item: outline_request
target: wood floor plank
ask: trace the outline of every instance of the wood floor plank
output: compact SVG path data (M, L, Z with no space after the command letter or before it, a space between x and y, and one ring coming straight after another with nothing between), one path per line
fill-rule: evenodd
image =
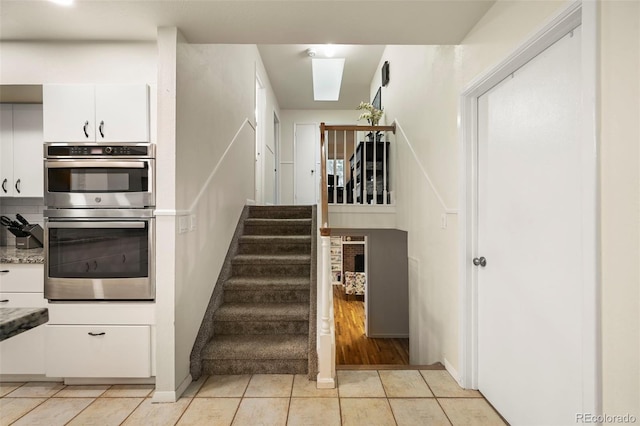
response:
M409 365L409 339L391 338L369 338L364 335L364 303L361 297L345 294L341 286L333 286L336 341L336 365Z

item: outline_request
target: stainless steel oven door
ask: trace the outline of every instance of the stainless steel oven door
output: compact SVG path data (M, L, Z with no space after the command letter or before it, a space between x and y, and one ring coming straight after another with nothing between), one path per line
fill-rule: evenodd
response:
M141 208L155 206L154 183L155 159L142 159L46 159L44 168L45 190L45 205L57 208Z
M102 210L90 211L46 210L45 215L45 277L44 296L50 300L155 300L154 259L154 221L154 217L135 217L127 214L141 214L141 211L119 210L106 212ZM152 215L150 210L142 210L143 214ZM89 214L93 217L77 217L81 214ZM68 213L70 217L61 217Z

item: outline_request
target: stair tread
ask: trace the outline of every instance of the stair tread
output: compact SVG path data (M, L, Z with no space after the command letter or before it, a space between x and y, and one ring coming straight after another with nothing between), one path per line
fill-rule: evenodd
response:
M214 318L217 321L309 321L309 303L243 303L233 302L222 304L215 313Z
M289 277L275 277L271 276L267 277L249 277L235 276L228 279L225 283L225 289L240 290L253 290L257 289L274 290L280 289L284 290L301 289L308 289L310 285L310 277L299 277L295 276Z
M307 254L241 254L234 256L232 262L236 264L310 264L311 256Z
M284 242L307 243L311 241L311 235L243 235L239 238L241 242L257 242L261 243L268 242L274 242L279 243Z
M264 226L281 224L292 225L301 224L306 225L311 224L312 218L258 218L250 217L245 220L245 224L258 225L266 225Z
M270 334L268 335L217 335L207 344L202 353L204 359L307 359L308 343L308 335L280 335Z

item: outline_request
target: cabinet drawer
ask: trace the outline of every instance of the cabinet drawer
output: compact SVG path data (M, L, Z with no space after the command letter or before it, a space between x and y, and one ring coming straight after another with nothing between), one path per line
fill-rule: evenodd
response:
M0 292L0 307L5 308L12 308L47 307L47 300L44 298L43 293L27 293L5 292Z
M0 292L40 293L44 292L44 265L40 264L8 264L2 263L0 266Z
M83 377L90 378L95 377L126 378L151 376L150 359L150 326L58 325L46 326L46 345L48 349L46 363L46 375L52 377Z

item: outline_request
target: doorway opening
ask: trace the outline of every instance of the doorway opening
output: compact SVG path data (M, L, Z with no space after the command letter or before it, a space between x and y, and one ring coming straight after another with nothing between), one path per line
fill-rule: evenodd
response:
M331 236L331 264L336 344L336 366L361 365L409 365L409 339L404 337L372 337L369 331L369 276L370 270L368 266L369 252L369 237L362 235Z

